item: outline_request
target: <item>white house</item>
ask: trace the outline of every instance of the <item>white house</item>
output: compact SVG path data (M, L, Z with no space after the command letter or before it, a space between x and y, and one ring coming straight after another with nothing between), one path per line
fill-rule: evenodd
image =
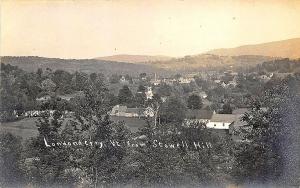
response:
M216 129L228 130L229 131L231 125L236 121L239 116L232 114L213 114L212 117L206 125L207 128Z

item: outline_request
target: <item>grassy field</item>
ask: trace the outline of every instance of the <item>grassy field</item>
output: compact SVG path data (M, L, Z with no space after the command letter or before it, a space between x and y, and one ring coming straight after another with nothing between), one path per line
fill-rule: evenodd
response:
M35 125L35 120L36 122L37 118L26 118L21 120L13 122L9 122L1 123L0 130L2 132L9 132L21 137L25 140L29 138L34 137L38 135L37 127Z
M38 131L36 126L35 125L35 121L39 118L25 118L18 121L1 123L0 128L0 132L9 132L21 137L25 140L38 135ZM127 127L133 132L137 132L139 128L143 127L146 123L146 121L142 119L137 118L119 117L112 117L110 118L114 121L124 121Z

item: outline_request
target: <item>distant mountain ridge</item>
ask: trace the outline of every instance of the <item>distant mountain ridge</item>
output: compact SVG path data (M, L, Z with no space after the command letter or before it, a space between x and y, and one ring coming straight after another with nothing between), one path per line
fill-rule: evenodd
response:
M207 53L221 56L230 56L251 55L256 55L273 57L277 57L295 59L300 58L300 38L294 38L292 39L284 40L265 43L249 45L245 45L234 48L225 48L212 50L207 52Z
M50 58L34 56L0 56L0 62L5 64L9 64L17 66L26 71L31 71L29 72L35 71L39 68L45 69L48 68L55 70L59 69L71 72L79 71L87 73L100 72L106 74L112 74L116 73L121 74L133 74L131 75L139 74L139 72L143 72L150 73L154 72L159 73L166 72L163 70L149 65L141 64L135 64L129 63L108 61L92 59L70 59Z
M95 59L107 61L123 62L132 63L150 62L159 61L166 61L172 59L172 57L165 56L159 55L155 56L145 55L137 55L119 54L121 55L116 55L100 57L95 58Z
M190 72L201 71L207 69L216 69L229 67L234 68L249 66L254 66L261 63L275 59L264 56L254 56L250 55L246 56L221 56L209 54L201 54L203 55L187 56L180 58L174 58L166 61L140 62L133 63L109 61L93 59L69 59L49 58L33 56L4 56L0 57L1 63L9 64L17 66L26 71L36 71L39 67L44 69L48 68L55 70L60 69L71 72L79 71L88 73L99 72L106 74L126 74L137 75L141 72L163 74L172 74L175 72Z
M215 70L229 67L230 69L254 66L258 64L276 59L288 58L293 59L300 58L300 38L286 40L253 45L247 45L234 48L212 50L207 53L196 55L189 55L179 58L173 58L166 56L129 55L118 55L89 59L70 59L48 58L33 56L23 56L19 57L13 56L6 56L0 57L1 63L4 63L18 66L23 69L29 71L35 71L39 68L51 68L52 70L61 69L72 72L77 71L81 71L89 73L94 72L101 72L107 74L117 73L124 74L137 74L142 72L151 73L158 73L168 74L174 72L190 72L201 71L206 69Z
M211 54L199 54L201 55L187 56L180 58L173 59L166 61L159 61L153 62L150 64L158 68L162 68L168 70L188 72L193 71L200 71L206 69L214 69L230 67L233 68L252 66L268 61L276 59L274 58L273 58L265 56L249 55L233 56L222 56Z

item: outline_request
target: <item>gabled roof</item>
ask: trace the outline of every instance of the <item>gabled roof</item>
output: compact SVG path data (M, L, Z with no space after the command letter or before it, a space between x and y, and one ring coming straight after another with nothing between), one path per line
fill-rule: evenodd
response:
M189 119L211 119L211 118L213 114L213 112L212 111L204 110L188 110L186 113L186 118Z
M230 123L236 121L239 117L238 115L230 114L213 114L211 120L209 121L214 122L225 122Z

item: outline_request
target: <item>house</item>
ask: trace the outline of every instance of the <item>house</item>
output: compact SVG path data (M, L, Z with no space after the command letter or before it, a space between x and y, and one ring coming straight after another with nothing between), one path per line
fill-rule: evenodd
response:
M150 79L150 83L154 85L155 86L157 86L161 84L161 80L152 79L151 81Z
M127 79L123 76L122 75L119 81L121 84L129 84L129 82L130 81L126 80Z
M206 99L207 97L207 96L206 92L203 91L199 93L199 95L202 99Z
M174 79L164 78L162 82L166 84L171 86L175 84L174 83L176 82L176 79Z
M239 116L240 115L228 114L213 114L212 117L206 125L206 127L210 129L223 130L225 133L230 134L233 128L233 126L234 122L238 120Z
M225 83L224 80L221 84L222 87L224 88L228 88L230 86L236 87L238 85L236 80L231 80L233 81L228 81L228 83Z
M129 113L127 113L127 106L117 105L113 107L111 111L110 115L115 116L119 116L130 117L135 116L135 115L135 114ZM139 116L138 115L137 113L136 116Z
M127 106L117 105L113 107L110 113L111 116L126 117L139 117L137 118L144 117L153 117L154 115L154 111L151 107L143 108L127 108Z
M214 112L206 110L201 110L195 109L193 110L188 110L186 113L186 119L184 121L183 125L188 127L193 124L194 125L201 124L199 123L204 123L204 124L208 123L211 118Z
M121 84L122 83L126 82L126 80L124 76L123 75L120 79Z
M222 82L221 85L223 88L227 88L228 85L224 82Z
M37 98L36 97L36 101L43 102L47 101L51 99L51 96L49 95L45 95L45 96Z
M229 81L228 85L230 85L234 87L236 87L238 85L236 80L235 79L231 81Z
M270 78L272 77L270 77L266 75L262 75L258 77L262 82L267 82L272 79Z
M179 83L184 84L188 84L195 79L193 78L186 78L180 77L178 81Z

